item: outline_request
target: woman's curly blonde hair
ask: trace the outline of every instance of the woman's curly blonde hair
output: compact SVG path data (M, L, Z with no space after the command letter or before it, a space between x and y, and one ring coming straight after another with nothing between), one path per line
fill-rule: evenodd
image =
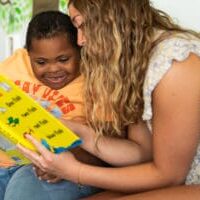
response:
M89 123L96 131L100 135L121 135L125 127L132 123L136 123L142 118L143 108L143 84L152 48L160 41L164 39L173 32L186 32L197 35L195 32L183 29L172 22L171 18L165 13L152 7L150 0L70 0L68 5L72 4L83 16L84 22L83 31L86 38L86 44L82 50L82 65L81 70L85 78L85 101L87 117ZM155 30L160 30L168 34L163 34L155 40Z

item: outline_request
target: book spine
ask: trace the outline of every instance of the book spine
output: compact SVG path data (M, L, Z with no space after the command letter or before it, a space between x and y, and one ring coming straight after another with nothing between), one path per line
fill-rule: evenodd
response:
M9 140L7 141L11 142L11 143L8 149L7 148L3 149L0 147L1 148L3 152L7 154L7 156L11 158L13 161L14 162L13 165L23 165L30 164L30 161L22 154L17 150L15 144L16 144L20 141L19 140L16 134L11 130L7 127L5 127L1 122L0 125L0 134L2 135L2 139ZM0 142L0 146L1 146L1 140Z
M10 127L6 127L3 123L0 123L0 134L2 135L13 143L16 144L20 141L19 140L17 136L17 134L16 134L10 129L8 128Z

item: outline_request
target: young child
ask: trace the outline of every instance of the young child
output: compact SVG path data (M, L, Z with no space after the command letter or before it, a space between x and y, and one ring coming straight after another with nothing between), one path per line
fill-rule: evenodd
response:
M29 24L26 39L26 49L19 49L10 57L1 63L0 64L0 74L7 76L8 78L12 80L27 93L39 102L44 107L57 117L65 119L70 119L84 123L83 101L81 93L83 80L79 72L80 50L76 43L77 38L76 37L77 33L68 16L62 13L55 11L49 11L38 14L34 17ZM13 174L17 176L20 171L25 170L34 177L35 176L32 172L32 166L15 166L14 162L7 157L3 152L0 152L0 200L4 200L4 195L6 188L8 189L7 184L11 185L15 178ZM78 152L79 158L84 159L84 158L92 162L91 156L80 150ZM38 176L49 177L49 176L37 170ZM59 179L59 178L52 176L51 179L53 183ZM22 192L22 190L16 188L15 192ZM30 177L30 182L26 183L35 184ZM40 184L38 179L38 184Z

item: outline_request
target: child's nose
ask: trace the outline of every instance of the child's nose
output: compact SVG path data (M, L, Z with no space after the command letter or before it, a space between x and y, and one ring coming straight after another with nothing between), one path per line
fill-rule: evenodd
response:
M58 70L62 68L60 67L62 67L60 63L56 62L51 62L53 63L49 63L49 67L48 65L49 71L54 72L58 71Z

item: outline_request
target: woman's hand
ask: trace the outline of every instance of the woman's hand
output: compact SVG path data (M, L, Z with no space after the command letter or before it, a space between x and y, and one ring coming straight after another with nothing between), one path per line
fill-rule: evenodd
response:
M79 170L81 163L75 159L75 158L71 152L66 152L59 154L55 154L46 149L44 146L30 135L26 135L26 138L35 146L38 151L38 153L30 150L24 147L19 144L17 146L20 152L24 154L30 161L44 172L55 176L60 178L69 180L74 182L78 182L78 176Z

